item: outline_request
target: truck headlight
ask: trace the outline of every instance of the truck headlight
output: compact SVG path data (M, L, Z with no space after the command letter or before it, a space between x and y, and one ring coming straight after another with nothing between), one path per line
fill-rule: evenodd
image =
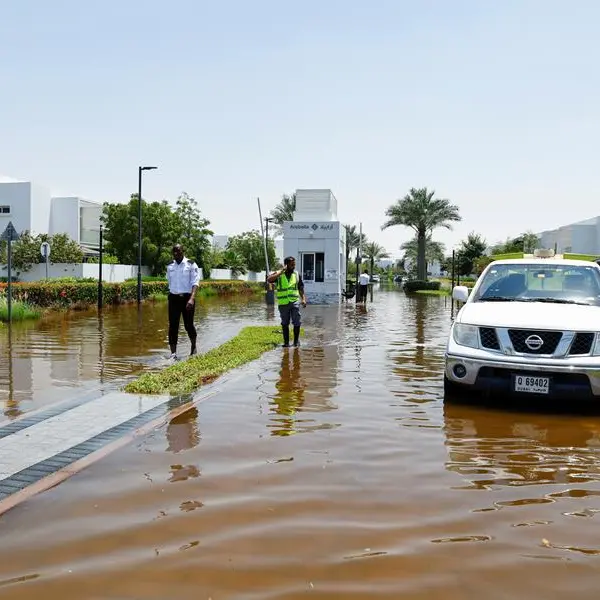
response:
M455 323L453 327L453 335L455 342L459 345L474 348L479 348L479 334L477 326L460 323ZM598 344L600 350L600 341Z
M593 345L592 354L594 356L600 356L600 333L596 333L595 336L595 340Z

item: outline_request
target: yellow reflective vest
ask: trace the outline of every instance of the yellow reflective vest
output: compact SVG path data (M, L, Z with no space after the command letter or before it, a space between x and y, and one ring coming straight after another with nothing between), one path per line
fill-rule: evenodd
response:
M299 301L300 297L298 289L298 277L295 271L290 275L289 280L284 271L277 280L276 294L277 300L279 305L285 305Z

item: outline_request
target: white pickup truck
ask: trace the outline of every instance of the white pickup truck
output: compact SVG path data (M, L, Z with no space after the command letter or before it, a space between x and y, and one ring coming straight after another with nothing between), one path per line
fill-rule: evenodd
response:
M446 394L458 394L470 390L520 396L557 397L568 399L600 399L600 266L593 262L565 259L550 250L516 259L494 261L486 268L470 293L466 287L458 286L453 289L453 299L464 302L451 328L445 356L444 386Z

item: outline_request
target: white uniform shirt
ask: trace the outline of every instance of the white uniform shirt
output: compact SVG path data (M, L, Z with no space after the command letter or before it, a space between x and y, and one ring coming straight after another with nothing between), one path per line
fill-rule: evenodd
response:
M365 273L361 273L359 277L359 284L362 285L368 285L370 281L370 277L369 274Z
M178 294L191 293L193 287L199 284L200 278L199 269L195 263L184 257L179 265L175 260L167 266L167 279L169 287L169 292L173 294Z

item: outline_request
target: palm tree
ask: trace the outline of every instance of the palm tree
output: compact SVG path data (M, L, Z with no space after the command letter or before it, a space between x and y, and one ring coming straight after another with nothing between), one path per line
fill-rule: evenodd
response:
M366 245L367 241L366 235L363 232L362 237L360 233L355 225L348 225L344 225L346 233L346 273L348 273L348 266L350 258L351 253L355 250L360 246L364 247Z
M452 204L446 199L434 199L434 191L428 191L426 187L419 189L411 188L408 195L401 199L387 209L385 213L388 219L381 228L384 229L398 225L410 227L416 232L418 242L417 265L417 275L420 280L426 280L427 276L426 263L426 250L427 234L440 227L451 229L451 223L461 221L458 206Z
M290 196L284 194L280 202L270 213L275 227L274 236L281 235L283 227L284 222L293 220L296 207L296 194L294 193Z
M441 263L444 259L445 248L444 243L433 241L430 233L426 238L426 250L425 254L426 260L426 267L437 260ZM418 240L416 236L400 245L400 250L404 251L404 258L415 264L418 258Z
M363 253L365 257L370 263L370 272L371 276L373 275L374 263L390 256L382 246L375 242L367 242L364 247Z

